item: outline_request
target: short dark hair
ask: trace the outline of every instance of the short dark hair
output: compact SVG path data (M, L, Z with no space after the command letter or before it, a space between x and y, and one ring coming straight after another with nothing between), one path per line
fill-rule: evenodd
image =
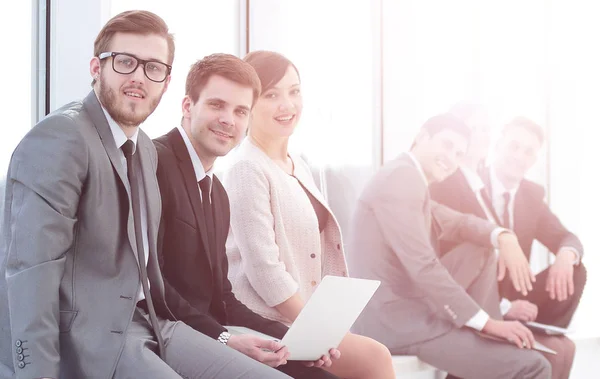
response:
M202 89L213 75L220 76L253 89L253 98L252 107L256 102L261 92L261 84L256 72L252 66L234 55L218 53L207 56L193 64L190 69L187 76L185 88L185 95L190 97L193 103L197 102Z
M449 113L441 113L430 118L421 126L420 131L426 131L430 137L444 130L450 130L455 132L464 137L468 142L470 139L471 131L463 121ZM416 138L410 147L411 151L416 145Z
M442 113L434 116L430 118L421 126L421 130L427 132L430 137L444 130L450 130L455 132L469 140L471 133L471 131L463 121L456 117L448 113Z
M260 80L263 92L269 90L279 82L284 76L289 67L293 67L300 79L299 71L296 66L286 57L276 52L259 50L251 52L244 57L244 61L250 64L256 71Z
M543 129L540 125L525 117L521 116L515 118L509 122L503 127L502 134L504 135L507 130L517 127L523 128L536 136L541 144L543 144L545 140L545 134Z

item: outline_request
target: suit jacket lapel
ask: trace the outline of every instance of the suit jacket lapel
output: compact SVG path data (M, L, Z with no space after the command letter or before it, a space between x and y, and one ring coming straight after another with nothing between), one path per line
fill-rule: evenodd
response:
M429 239L432 246L438 256L440 252L439 241L439 236L441 233L441 227L433 215L431 207L431 197L429 191L428 183L423 182L421 179L422 173L418 172L420 182L416 183L410 183L409 185L419 186L423 185L425 188L425 200L423 206L423 211L426 229L429 233ZM417 171L421 170L417 166L414 160L410 157L408 153L404 153L398 158L414 168Z
M492 200L492 195L490 173L490 168L488 167L481 171L481 178L484 184L484 188L481 190L482 198L490 213L493 217L496 224L501 226L502 224L499 217L494 208Z
M114 138L100 104L93 90L84 100L83 103L91 118L96 128L103 145L115 171L125 187L128 194L130 197L130 192L128 180L125 170L121 162Z
M227 233L222 233L222 227L227 227L230 225L222 225L223 214L225 207L223 203L223 196L218 196L216 183L219 181L217 177L213 175L213 182L212 186L211 199L213 207L213 212L215 227L215 251L211 255L212 267L221 267L220 254L219 247L225 245L224 239L227 235ZM219 287L223 279L218 279L221 275L221 270L216 270L219 272L212 272L215 277L214 281Z
M129 241L134 255L137 261L137 249L133 216L131 205L131 194L128 179L121 161L114 138L103 111L94 91L91 91L84 100L83 104L91 119L97 131L109 159L126 192L128 200L128 205L127 232Z
M209 245L207 229L198 184L196 181L196 175L186 146L180 134L179 130L176 128L168 133L168 139L179 163L179 168L182 174L189 200L200 232L203 245L208 256L212 255ZM209 259L209 263L212 272L212 266L211 259Z
M467 195L463 197L460 200L466 203L466 207L461 207L461 209L471 210L475 211L473 213L480 218L487 219L486 214L478 200L475 193L471 187L466 177L461 169L457 169L455 176L457 182L456 185L460 189L459 193ZM483 193L485 191L485 187L482 190Z
M160 199L158 185L151 162L151 154L149 150L151 147L146 144L145 136L142 136L142 130L138 136L137 149L138 161L143 181L146 206L149 248L148 270L148 274L153 283L160 283L159 290L164 298L164 288L161 281L156 281L161 277L157 262L158 260L155 241L157 241L158 227L160 216Z
M528 224L526 219L527 213L522 211L528 209L526 195L522 190L522 186L517 191L515 195L514 205L513 212L513 230L518 236L525 235L524 230Z
M314 180L311 178L307 178L304 170L300 169L294 171L293 175L299 180L302 185L322 206L327 210L329 214L333 215L333 213L325 200L323 195L314 184ZM295 157L294 162L302 158Z

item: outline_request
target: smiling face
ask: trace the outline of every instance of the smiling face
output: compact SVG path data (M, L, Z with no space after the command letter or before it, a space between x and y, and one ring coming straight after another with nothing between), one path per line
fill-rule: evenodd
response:
M218 75L212 75L203 87L199 94L198 100L194 103L189 95L184 98L182 103L183 119L182 124L206 170L212 166L216 158L225 155L240 142L245 135L249 122L254 93L252 87L243 85Z
M540 138L533 132L522 126L512 126L504 131L496 146L494 166L499 174L511 181L517 182L523 179L527 173L536 162L542 146Z
M152 81L147 78L141 65L131 74L119 74L112 69L112 57L105 58L101 61L95 56L90 63L90 71L93 77L97 77L94 88L100 102L114 120L123 128L134 128L143 122L157 107L170 82L170 75L164 82L158 83ZM152 60L167 63L169 55L167 39L155 34L144 35L125 33L116 33L111 41L109 51L126 53L145 60Z
M251 133L257 133L267 138L286 138L292 135L301 116L303 105L302 96L300 90L300 80L294 67L290 65L282 79L272 87L263 92L259 98L254 108Z
M443 181L447 177L455 172L467 148L468 142L466 137L450 129L444 129L430 136L426 131L422 131L417 138L413 152L420 163L427 178L430 183Z

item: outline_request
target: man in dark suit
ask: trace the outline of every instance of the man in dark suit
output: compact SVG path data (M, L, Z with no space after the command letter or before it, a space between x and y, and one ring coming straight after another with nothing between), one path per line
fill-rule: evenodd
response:
M300 362L286 362L288 351L272 341L250 334L231 334L223 325L242 326L281 339L288 329L283 324L263 318L250 310L234 297L228 277L228 263L225 247L230 221L229 200L222 184L213 173L213 166L217 157L225 155L240 142L246 132L252 107L260 94L260 82L253 68L235 56L224 54L213 54L195 63L190 70L186 84L186 93L182 106L183 115L181 125L155 140L159 161L157 174L162 198L163 212L159 245L168 303L176 317L206 335L256 360L278 369L296 378L334 378L330 374L316 367L310 367ZM311 365L331 365L329 357L325 357ZM336 349L332 355L339 355ZM280 351L271 352L262 349Z
M282 378L283 374L257 363L205 336L181 322L174 322L165 301L164 287L157 256L157 240L160 218L160 194L156 177L157 155L152 140L138 127L156 108L169 83L174 53L173 38L163 20L148 11L128 11L115 16L101 30L94 44L94 56L89 63L93 89L84 100L68 104L42 120L25 136L13 153L7 176L6 199L1 272L6 279L0 285L8 300L8 307L0 307L2 376L21 379L142 378L158 379L255 377Z
M480 171L480 179L467 168L461 169L441 183L431 186L431 194L433 199L463 213L473 214L482 218L491 219L499 225L514 230L523 249L529 260L534 239L540 242L556 255L556 260L550 267L537 275L537 281L532 292L525 296L514 291L507 282L500 283L501 295L511 301L503 303L503 310L509 318L524 320L535 320L539 322L564 327L568 326L579 303L586 280L586 270L581 262L583 247L579 239L566 229L544 200L545 195L543 187L525 178L525 174L535 163L544 141L544 133L540 126L525 118L517 118L505 126L496 147L494 160L491 166ZM444 245L443 250L448 251L453 245Z

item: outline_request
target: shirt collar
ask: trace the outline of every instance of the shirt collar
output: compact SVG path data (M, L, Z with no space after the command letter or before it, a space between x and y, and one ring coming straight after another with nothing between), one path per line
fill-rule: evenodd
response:
M410 152L405 153L410 157L413 162L418 170L426 186L430 185L429 184L426 176L420 163L415 156Z
M128 139L124 132L118 124L114 120L103 106L101 106L112 133L114 139L116 144L117 149L120 149L125 143ZM137 149L137 139L139 131L139 127L136 127L135 132L130 139L134 144L134 149L133 153L135 153Z
M211 188L212 186L213 172L212 168L206 173L198 155L194 148L192 143L182 126L177 126L177 127L183 139L191 159L194 170L196 177L196 181L199 182L207 175L211 178Z
M490 168L490 181L492 193L493 197L503 196L504 193L508 192L511 198L514 198L519 188L520 182L516 187L509 191L505 187L499 179L495 170L493 164Z
M460 167L459 170L461 170L464 176L473 192L475 192L479 191L484 188L484 183L476 172L466 167Z

